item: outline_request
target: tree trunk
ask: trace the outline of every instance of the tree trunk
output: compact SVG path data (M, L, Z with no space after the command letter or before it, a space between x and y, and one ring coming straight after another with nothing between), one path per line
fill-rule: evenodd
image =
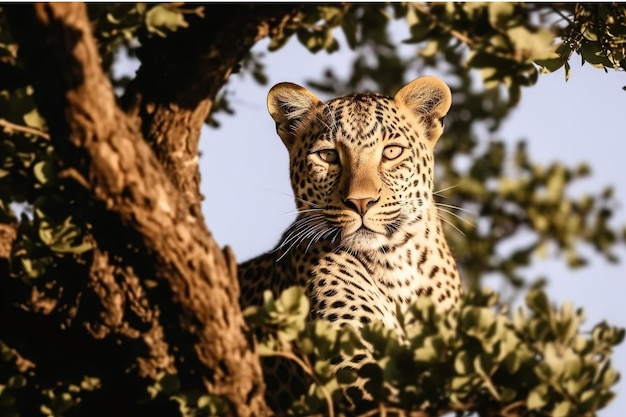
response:
M22 313L18 319L2 324L3 335L37 364L37 373L60 378L72 363L76 372L98 371L116 397L116 402L100 401L90 410L99 416L115 411L117 415L133 414L132 382L126 373L134 369L136 378L176 372L185 385L200 379L210 393L223 397L234 415L265 415L269 413L263 399L263 383L258 359L244 333L245 325L238 303L239 292L235 260L228 250L222 251L205 228L200 208L198 157L199 132L217 93L238 61L256 41L297 16L293 6L248 7L219 6L216 13L165 39L144 40L141 70L125 96L125 112L118 108L113 90L102 68L84 4L4 5L13 33L20 46L19 53L31 78L39 111L48 121L51 140L67 181L71 182L77 199L87 199L85 216L91 227L94 248L87 265L73 264L70 258L63 270L65 278L54 282L58 293L48 288L37 307ZM12 282L3 283L2 315L18 311L10 297L22 288ZM47 359L42 345L57 343L58 357ZM19 327L28 322L33 326L28 338L21 337ZM186 54L178 55L180 42L194 40ZM88 357L79 354L87 345L92 351Z

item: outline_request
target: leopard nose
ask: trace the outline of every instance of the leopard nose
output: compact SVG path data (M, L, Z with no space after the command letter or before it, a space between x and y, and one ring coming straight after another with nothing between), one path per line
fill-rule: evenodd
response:
M375 203L379 201L379 198L366 197L368 198L347 198L344 202L346 205L358 213L360 216L364 216L368 209L372 207Z

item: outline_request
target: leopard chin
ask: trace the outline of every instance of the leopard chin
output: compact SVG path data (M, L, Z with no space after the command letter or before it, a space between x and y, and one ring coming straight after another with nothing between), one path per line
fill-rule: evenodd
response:
M377 251L389 244L388 243L388 237L380 233L373 231L365 226L363 224L360 228L353 232L342 237L341 241L341 245L350 251L363 252L370 252Z

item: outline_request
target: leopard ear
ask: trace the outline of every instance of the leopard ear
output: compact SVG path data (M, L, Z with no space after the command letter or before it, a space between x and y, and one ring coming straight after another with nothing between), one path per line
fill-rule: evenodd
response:
M441 135L443 131L443 119L450 109L451 103L451 93L450 89L443 81L436 77L429 76L425 76L416 79L401 88L399 92L395 95L394 100L399 107L407 107L413 115L419 118L425 127L426 139L434 145Z
M293 143L295 137L303 132L298 131L306 126L311 119L315 117L315 109L320 101L315 95L305 88L293 83L283 82L272 87L268 94L267 101L268 111L276 123L277 133L289 149Z

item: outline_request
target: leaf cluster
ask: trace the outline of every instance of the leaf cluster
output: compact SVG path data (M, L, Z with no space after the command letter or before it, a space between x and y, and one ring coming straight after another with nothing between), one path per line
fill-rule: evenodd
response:
M347 328L337 329L322 321L305 322L308 303L302 289L294 287L287 290L275 301L268 293L262 306L249 308L246 318L259 339L258 350L264 355L278 355L292 359L314 378L309 391L289 410L292 415L307 415L321 412L350 413L341 401L341 386L353 382L356 375L339 372L335 379L328 364L333 355L352 356L368 345L372 356L358 371L358 377L365 381L364 385L374 398L373 407L378 410L423 412L427 415L442 415L451 411L479 415L591 416L608 404L614 394L612 388L619 378L611 363L613 348L624 340L624 329L615 328L604 322L595 325L590 332L583 330L584 312L567 303L558 308L552 306L544 292L535 288L526 294L526 308L520 307L510 314L499 304L497 295L489 289L467 292L457 314L441 314L429 299L420 299L406 315L401 334L386 328L380 323L372 323L363 328L358 339L355 332Z
M615 205L612 188L608 187L594 195L572 196L569 190L575 183L587 177L590 171L587 165L568 167L558 161L546 166L530 161L525 142L519 142L512 153L502 141L492 141L483 152L472 151L470 165L462 170L453 164L443 161L444 179L440 184L441 188L455 187L445 193L445 197L439 200L448 222L456 228L448 234L458 260L462 265L471 286L478 286L481 277L488 273L500 273L515 289L525 284L519 269L529 265L536 256L546 257L551 252L564 256L568 266L574 268L586 265L587 261L581 250L582 243L591 247L610 262L619 261L612 248L620 242L620 235L609 224ZM457 216L451 209L455 206L461 206L473 213L462 212ZM524 239L512 246L511 237L524 235ZM500 248L506 245L510 248L505 251Z
M13 245L14 259L14 273L25 279L34 279L45 274L46 270L56 263L55 259L68 255L80 255L92 247L84 239L84 228L75 218L81 205L77 200L77 195L72 193L76 187L64 178L47 135L45 122L38 114L32 95L32 87L0 91L0 112L5 118L0 120L3 129L0 134L0 217L4 223L15 223L21 217L17 243Z
M38 402L33 403L33 396L29 395L32 383L31 378L34 372L35 365L21 356L0 340L0 416L7 417L17 417L23 414L26 409L30 407L30 412L46 416L60 416L65 414L79 403L84 395L97 391L101 387L100 378L85 375L77 381L58 381L54 388L38 392Z
M490 3L469 3L398 3L391 5L321 5L310 9L302 23L275 36L269 48L275 50L283 46L292 34L296 32L299 42L313 53L324 50L330 53L339 49L339 42L332 29L340 28L349 48L357 50L361 48L377 49L377 53L369 55L370 60L386 60L384 67L391 70L401 68L403 65L393 65L395 55L386 31L392 18L405 20L410 35L403 43L417 45L420 58L433 61L437 56L444 56L451 64L479 70L487 89L505 85L512 105L520 101L522 87L534 85L540 73L549 73L564 67L566 80L570 72L570 59L573 53L579 54L583 63L587 62L598 68L624 69L626 65L624 41L626 37L626 7L620 3L590 4L570 4ZM449 60L449 51L461 52L462 59ZM379 81L383 74L371 74Z
M171 33L188 27L188 15L204 17L204 6L192 6L181 3L111 3L107 4L99 3L89 3L88 8L89 17L96 29L94 33L98 41L98 47L103 67L109 74L115 86L124 87L129 80L124 78L117 79L113 73L112 68L120 50L124 49L131 57L135 56L140 44L139 38L144 37L149 38L154 36L165 37Z
M99 377L83 375L75 379L70 378L60 379L50 386L34 386L35 365L20 356L16 351L0 341L0 417L17 417L24 415L61 416L80 413L82 403L86 398L96 396L106 383ZM197 388L184 387L177 375L161 373L154 379L145 379L138 381L132 392L132 401L145 406L147 413L167 414L187 417L226 415L227 407L223 400Z
M624 41L626 34L626 5L618 3L601 3L597 4L583 3L576 3L568 16L562 16L569 24L562 30L563 46L580 54L582 62L588 62L595 67L604 69L608 68L626 70L626 45Z

